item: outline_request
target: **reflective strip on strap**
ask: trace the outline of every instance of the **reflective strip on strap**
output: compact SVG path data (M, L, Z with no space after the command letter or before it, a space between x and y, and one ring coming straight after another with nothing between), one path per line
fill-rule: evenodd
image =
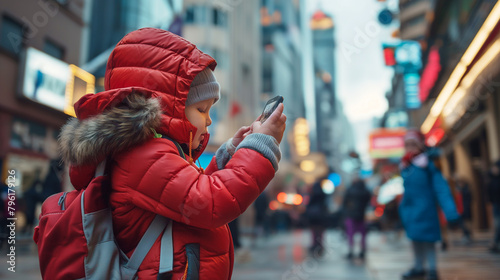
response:
M123 279L133 279L140 265L160 234L170 223L169 219L159 215L156 215L154 219L141 239L130 259L126 265L122 266L122 275ZM164 253L169 254L173 256L173 251L169 252ZM171 239L172 235L170 233L170 242L172 242ZM160 264L162 261L160 258Z
M172 224L173 224L170 220L167 227L164 232L162 236L161 243L160 264L159 271L160 274L167 272L169 272L173 270L173 257Z

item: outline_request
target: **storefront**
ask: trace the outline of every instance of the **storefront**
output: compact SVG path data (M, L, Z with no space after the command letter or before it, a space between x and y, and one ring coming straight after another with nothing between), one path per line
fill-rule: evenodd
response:
M500 90L500 4L497 3L492 9L472 41L458 62L448 67L452 66L449 76L442 77L440 91L421 127L422 132L426 135L428 146L440 146L443 150L441 161L443 165L443 174L450 180L459 178L468 183L472 192L472 221L475 229L487 229L493 224L486 193L489 167L500 158L499 130L500 126L499 118Z
M32 223L37 204L53 193L72 189L70 182L60 160L57 141L60 129L67 120L69 116L74 115L73 105L84 93L93 92L94 84L94 77L74 65L68 64L34 48L27 48L20 57L18 65L15 60L5 59L11 66L12 71L3 82L4 90L9 89L4 96L0 109L0 153L1 181L5 182L9 173L15 172L16 215L19 228L29 230L25 226L27 222Z

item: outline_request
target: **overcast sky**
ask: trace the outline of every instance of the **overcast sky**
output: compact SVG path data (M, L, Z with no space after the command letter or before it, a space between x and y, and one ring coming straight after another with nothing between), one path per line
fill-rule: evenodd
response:
M342 101L345 113L354 126L358 152L366 154L368 149L368 136L373 117L380 117L387 109L387 102L385 95L390 88L393 69L384 65L382 42L392 42L396 39L391 38L391 33L398 28L397 22L389 26L384 26L379 23L377 18L380 11L388 5L391 10L397 9L397 0L389 0L385 4L374 0L316 0L309 4L310 14L319 9L332 16L335 25L336 53L336 75L335 79L337 96Z

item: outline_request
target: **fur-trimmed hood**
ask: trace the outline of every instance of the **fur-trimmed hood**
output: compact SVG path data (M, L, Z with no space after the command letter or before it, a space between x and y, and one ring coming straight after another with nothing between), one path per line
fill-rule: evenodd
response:
M143 142L153 136L153 129L157 129L161 123L162 112L159 100L154 98L146 98L136 93L126 97L123 103L101 114L82 120L75 118L70 119L62 128L59 140L62 157L64 161L77 166L97 164L103 160L108 156L111 156L132 146Z

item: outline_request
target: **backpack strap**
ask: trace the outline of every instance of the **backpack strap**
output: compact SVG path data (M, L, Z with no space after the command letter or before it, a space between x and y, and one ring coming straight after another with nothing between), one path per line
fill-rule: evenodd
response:
M168 218L158 215L156 215L154 219L141 239L131 257L126 264L121 267L121 271L122 279L127 280L134 279L138 269L145 257L152 247L158 237L165 228L167 228L164 232L162 238L160 262L160 273L171 271L173 267L173 257L172 234L172 224ZM166 249L170 248L170 250Z
M163 232L161 240L161 249L159 273L162 274L173 270L173 259L172 224L169 219L160 215L156 215L154 219L139 242L130 259L120 250L122 256L125 260L129 259L125 264L120 267L122 279L127 280L131 280L135 277L139 267L150 250L158 237ZM95 177L103 176L106 172L106 160L103 160L97 167L95 173ZM179 144L170 138L166 138L175 143L181 153L182 151ZM180 156L184 156L183 152ZM83 204L82 206L82 212L83 210Z
M172 271L173 269L173 256L174 254L173 249L172 226L172 222L166 221L168 222L168 224L162 236L161 241L160 264L159 270L159 274L161 274Z

